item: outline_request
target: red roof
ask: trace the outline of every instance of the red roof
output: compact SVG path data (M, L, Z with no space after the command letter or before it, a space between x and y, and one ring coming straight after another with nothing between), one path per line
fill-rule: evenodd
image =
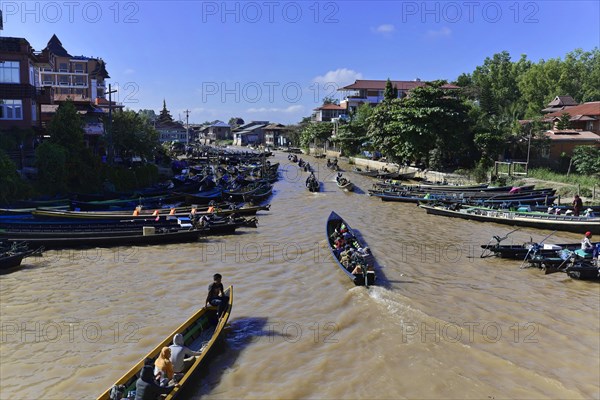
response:
M338 105L337 104L329 103L331 104L326 104L320 107L313 109L316 110L346 110L346 108Z
M384 90L386 86L387 80L356 80L353 84L343 87L338 90L358 90L363 89L380 90ZM420 81L391 81L392 85L396 87L399 90L411 90L417 87L425 86L426 82L418 80ZM441 88L448 89L458 89L459 87L455 85L449 84L444 84Z
M559 117L566 113L570 114L572 116L582 115L593 116L600 116L600 101L595 102L591 102L585 103L575 106L568 106L564 107L560 110L546 115L546 117Z

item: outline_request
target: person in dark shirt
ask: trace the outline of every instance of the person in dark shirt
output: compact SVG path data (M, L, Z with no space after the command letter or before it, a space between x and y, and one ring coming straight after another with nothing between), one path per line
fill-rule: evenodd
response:
M145 365L142 369L140 376L136 382L136 389L135 400L157 400L161 394L166 394L170 393L172 389L179 386L178 384L167 386L161 386L154 380L154 369L152 365Z
M572 206L573 204L573 215L575 216L579 216L581 211L583 207L583 203L582 200L579 195L575 195L573 201Z
M210 306L210 305L218 307L217 314L219 318L222 316L228 305L229 297L225 296L224 291L224 287L221 281L222 279L222 275L217 273L213 277L214 282L210 284L208 288L208 293L206 301L206 306Z

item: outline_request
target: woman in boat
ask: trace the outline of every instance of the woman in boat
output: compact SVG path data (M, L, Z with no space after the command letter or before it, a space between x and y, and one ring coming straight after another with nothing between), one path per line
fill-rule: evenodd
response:
M180 333L176 333L173 338L173 345L169 346L171 353L170 359L172 364L175 375L183 373L189 368L195 359L194 356L202 355L200 351L197 352L190 349L184 345L184 336Z
M163 347L159 356L155 362L154 374L158 381L160 382L161 386L168 386L172 380L174 376L174 372L173 365L170 359L171 355L171 349L168 347Z

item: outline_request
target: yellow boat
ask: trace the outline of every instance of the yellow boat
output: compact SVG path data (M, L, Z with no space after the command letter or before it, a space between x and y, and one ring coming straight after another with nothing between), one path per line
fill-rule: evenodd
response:
M187 382L191 380L193 374L208 363L210 351L219 338L230 316L233 302L233 287L231 286L224 292L229 298L228 307L219 320L216 315L216 307L206 307L199 310L160 343L99 397L98 400L110 400L113 387L124 386L123 399L134 398L126 396L136 391L136 383L146 359L156 360L162 348L171 345L174 334L181 333L184 337L184 345L195 351L201 350L201 355L197 356L193 363L178 382L179 386L174 388L170 393L160 399L175 399L185 387Z

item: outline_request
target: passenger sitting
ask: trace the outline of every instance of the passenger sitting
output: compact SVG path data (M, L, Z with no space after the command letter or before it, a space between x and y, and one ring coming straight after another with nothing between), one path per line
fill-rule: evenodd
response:
M581 250L587 254L592 255L594 249L594 245L591 243L592 233L589 231L585 233L585 236L581 244Z
M173 366L174 373L175 375L183 373L192 365L195 360L194 356L198 356L201 355L201 352L197 352L190 349L184 345L184 336L180 333L176 333L173 338L173 345L169 346L171 353L170 359Z
M171 349L168 347L163 347L159 356L155 362L154 374L157 380L159 381L161 386L168 386L170 381L174 378L174 372L173 365L170 359L171 355Z

